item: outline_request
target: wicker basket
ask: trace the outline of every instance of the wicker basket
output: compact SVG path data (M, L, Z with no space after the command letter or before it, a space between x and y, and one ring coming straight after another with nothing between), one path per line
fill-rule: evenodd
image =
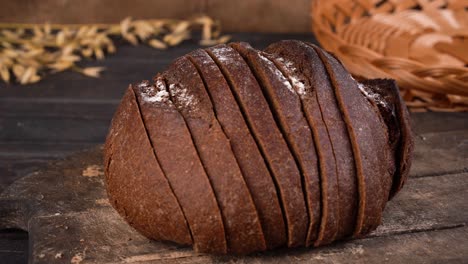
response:
M408 106L414 111L468 111L468 0L346 0L312 0L312 30L323 47L337 55L356 78L392 78L397 80Z

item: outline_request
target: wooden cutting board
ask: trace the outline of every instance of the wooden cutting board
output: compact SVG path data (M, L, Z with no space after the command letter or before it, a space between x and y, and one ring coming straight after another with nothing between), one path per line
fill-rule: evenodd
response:
M189 263L236 262L275 263L303 262L310 263L363 262L380 263L384 261L390 263L416 263L429 260L437 262L463 262L468 260L468 229L465 225L468 221L468 172L437 175L424 173L437 155L452 156L450 166L466 166L468 150L460 142L467 142L467 135L461 131L460 134L452 133L450 143L445 142L444 148L434 150L434 145L440 140L440 136L433 138L429 135L417 139L416 158L411 177L402 192L387 205L383 224L367 238L358 240L340 242L333 245L316 249L282 249L260 254L232 257L196 254L189 248L167 243L151 241L140 235L125 223L109 204L104 187L102 165L102 148L98 147L75 154L65 159L51 163L46 170L33 173L17 181L0 195L0 228L19 228L29 231L30 263Z

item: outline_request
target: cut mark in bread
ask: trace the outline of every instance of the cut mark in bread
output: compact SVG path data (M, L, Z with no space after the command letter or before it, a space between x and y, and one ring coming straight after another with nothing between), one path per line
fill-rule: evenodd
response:
M175 61L163 75L169 85L173 85L179 89L186 87L187 94L174 92L170 89L171 98L174 103L186 121L203 164L210 179L222 212L228 245L228 249L230 253L244 254L249 252L265 250L266 246L258 215L253 201L233 153L229 142L214 115L211 103L203 83L194 66L186 57L181 57ZM193 96L197 106L185 104L184 98Z
M110 201L120 214L136 229L148 237L159 240L173 241L182 244L192 244L189 230L181 209L155 157L141 117L135 96L130 86L126 92L112 122L105 150L105 156L108 161L106 170L108 174L106 183ZM118 151L114 151L115 146L120 146Z
M305 91L301 95L301 101L304 107L304 112L313 136L319 161L321 193L321 219L318 234L314 237L309 237L308 243L317 246L331 243L336 238L340 225L339 185L338 176L339 175L336 162L336 158L328 127L324 119L324 113L318 97L318 93L317 84L314 76L316 66L310 65L315 62L309 58L305 61L304 56L308 55L302 49L302 42L296 41L286 41L270 45L265 51L276 55L280 57L290 57L290 59L277 61L278 65L290 76L302 80L303 87ZM296 71L298 67L304 72L302 79L297 75Z
M358 177L359 189L359 208L357 221L354 236L358 237L368 233L376 228L381 222L383 209L389 196L389 192L391 187L391 175L389 175L387 159L391 156L385 131L378 117L365 97L361 93L356 93L359 89L356 82L352 80L349 74L340 63L327 53L319 49L314 47L320 58L324 64L334 88L335 95L347 126L352 145Z
M160 78L155 78L155 84L151 85L147 82L134 87L135 92L141 115L146 127L156 157L182 209L191 234L195 251L216 253L220 254L227 253L227 247L224 228L221 213L215 196L208 178L193 144L190 133L183 118L170 100L164 81Z
M320 110L324 118L325 124L330 137L333 153L336 163L340 204L339 209L340 216L339 227L336 239L340 239L351 235L354 229L358 207L357 203L358 197L356 173L353 154L347 129L339 108L329 79L326 71L314 49L305 42L295 41L286 41L291 48L283 48L275 52L278 53L282 52L280 59L275 60L279 67L289 72L288 76L291 76L295 79L304 79L303 73L298 72L298 67L304 68L313 67L311 78L314 80L317 99L320 106ZM295 65L290 59L296 58L304 63L304 66ZM272 44L272 47L283 47L278 44ZM275 50L266 48L274 54ZM306 93L302 97L307 97Z
M249 126L272 173L275 182L278 187L278 192L288 228L288 246L292 247L299 246L304 244L308 221L307 216L307 211L302 191L300 174L281 134L276 126L275 122L267 104L255 79L240 55L236 51L229 47L224 45L220 45L207 50L209 54L213 59L221 70L230 87L233 94Z
M256 50L246 43L237 43L230 45L237 50L246 61L261 87L263 94L269 105L270 109L274 115L276 123L282 134L301 174L302 186L305 201L306 201L309 222L305 245L308 245L309 237L315 237L320 223L320 185L318 163L315 147L310 129L304 114L301 101L293 86L285 76L267 56Z
M206 90L210 97L214 110L215 115L229 140L234 154L237 160L256 206L262 225L263 231L268 248L271 249L286 245L287 238L284 219L274 182L257 145L250 131L225 78L216 64L204 50L196 50L187 56L197 69L204 82Z

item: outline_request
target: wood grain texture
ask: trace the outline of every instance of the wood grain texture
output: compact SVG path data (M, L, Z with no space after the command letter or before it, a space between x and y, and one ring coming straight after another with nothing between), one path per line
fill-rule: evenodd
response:
M116 1L108 0L100 1L86 0L82 1L68 0L47 0L43 1L29 0L21 0L14 3L9 1L2 1L2 11L0 14L0 21L5 22L42 23L48 22L53 23L113 23L118 22L126 16L133 16L136 18L174 18L187 17L195 13L201 12L203 1L197 0L188 2L183 0L163 1L139 0L131 1Z
M281 0L248 0L234 1L212 0L206 0L205 13L221 21L221 25L227 30L239 31L262 32L310 32L310 17L309 13L310 7L310 0L291 0L287 1Z
M414 159L419 161L413 165L410 172L412 177L421 177L437 175L442 175L468 171L468 155L467 151L468 147L468 130L455 131L434 133L427 133L416 136L415 140L416 144L414 155Z
M87 0L22 0L18 1L1 1L0 22L31 23L116 23L128 16L141 19L160 18L176 18L185 19L196 14L203 13L220 20L224 29L229 31L270 32L309 32L310 19L309 12L310 0L292 0L288 1L278 0L242 0L234 1L212 0L198 0L190 1L178 0L166 1L138 0L134 1L116 0L103 0L99 1Z
M32 263L48 263L69 262L74 257L83 256L87 263L138 263L142 261L161 263L183 262L188 263L216 263L222 261L257 261L257 263L269 263L287 261L302 261L306 263L329 263L347 260L353 263L365 260L373 263L387 256L389 264L414 260L418 263L427 260L466 260L466 223L468 219L467 189L468 185L468 173L454 174L442 177L432 177L410 178L404 190L389 203L384 215L383 224L366 239L342 242L312 250L303 248L286 250L278 250L243 258L233 257L222 257L196 254L191 249L167 243L149 241L128 226L109 205L103 186L102 176L88 177L83 176L83 170L89 166L101 164L101 148L95 148L52 163L47 170L29 175L16 182L0 195L1 228L19 227L29 230ZM445 251L434 245L441 245L446 242Z
M10 264L27 263L28 259L28 244L23 242L28 240L28 233L21 230L12 229L8 230L0 230L0 259L2 259L2 263L6 264Z

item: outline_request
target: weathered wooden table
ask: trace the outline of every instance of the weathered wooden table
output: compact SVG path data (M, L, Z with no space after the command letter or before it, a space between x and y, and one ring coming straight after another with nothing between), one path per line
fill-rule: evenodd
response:
M420 113L412 115L416 139L415 160L410 179L403 190L386 208L383 225L365 239L341 242L334 245L317 249L280 250L246 257L217 257L194 254L190 249L147 240L128 227L109 206L103 190L100 166L101 158L99 145L103 143L111 117L128 83L149 78L156 72L162 70L173 59L197 47L196 42L190 42L163 52L144 47L124 46L114 55L101 62L86 62L85 65L105 65L108 69L100 79L85 78L75 73L64 73L49 77L40 83L28 86L0 85L0 193L0 228L18 228L28 231L0 230L0 263L25 263L28 259L37 263L131 263L164 262L171 263L244 262L282 263L287 262L333 263L468 263L468 138L468 113ZM310 35L234 34L234 41L248 41L255 47L261 48L280 39L314 40Z

